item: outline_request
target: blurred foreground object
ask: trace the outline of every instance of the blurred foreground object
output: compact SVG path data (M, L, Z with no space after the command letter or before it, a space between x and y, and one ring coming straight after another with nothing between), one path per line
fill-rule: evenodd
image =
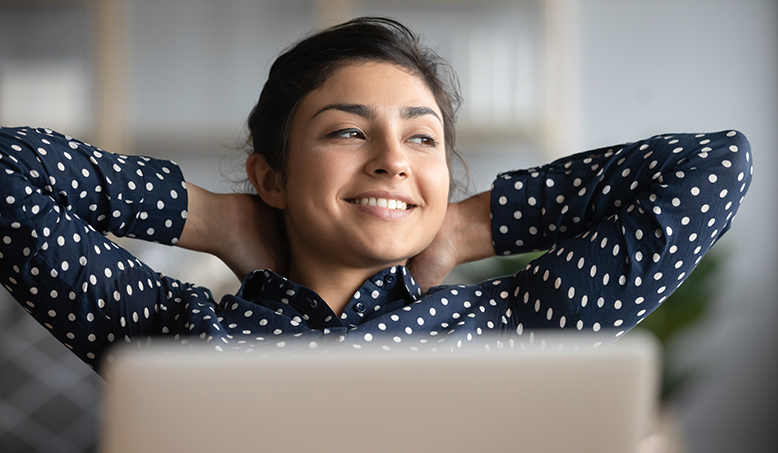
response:
M101 445L104 452L204 451L229 451L248 447L276 452L299 451L377 452L404 451L504 451L620 453L637 450L638 442L648 434L658 395L659 344L649 335L631 334L616 343L593 348L604 336L580 336L538 335L528 342L503 336L462 342L449 336L439 347L416 352L354 350L348 343L294 344L246 352L216 352L207 342L185 346L161 343L152 348L119 350L106 370L111 385L105 387L105 415Z

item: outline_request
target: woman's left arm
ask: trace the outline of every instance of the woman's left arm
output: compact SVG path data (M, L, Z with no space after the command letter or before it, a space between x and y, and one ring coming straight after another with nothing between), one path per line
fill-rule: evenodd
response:
M743 135L735 131L710 134L683 134L656 136L643 141L589 151L564 158L542 167L505 173L497 177L490 195L493 254L504 255L550 249L527 269L490 287L496 299L505 304L505 316L516 329L556 327L598 330L610 327L625 332L652 311L689 275L706 251L727 231L751 181L752 169L749 143ZM483 204L469 213L451 211L461 218L478 218L476 224L483 225ZM446 241L442 238L436 238L428 253ZM431 262L426 249L419 257ZM485 194L476 197L483 203Z
M452 269L458 265L487 258L495 254L492 240L490 214L490 192L484 192L459 202L449 204L444 223L431 244L423 251L409 262L409 269L424 293L431 287L439 285Z

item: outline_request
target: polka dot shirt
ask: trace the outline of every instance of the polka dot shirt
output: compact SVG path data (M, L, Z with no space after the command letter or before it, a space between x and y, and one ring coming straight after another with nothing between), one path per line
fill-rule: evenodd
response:
M176 163L146 157L113 155L73 138L46 129L0 128L0 167L4 173L0 199L0 282L33 317L90 366L98 366L111 345L120 342L147 344L161 334L185 344L204 340L217 350L282 348L294 340L315 349L324 343L359 349L446 349L462 347L487 334L516 341L528 341L542 329L597 332L611 339L620 337L660 305L688 276L704 254L727 231L752 179L750 144L740 132L662 135L637 142L581 153L535 168L498 174L491 191L492 231L495 252L500 255L549 250L516 274L475 284L436 287L423 294L405 266L384 269L365 282L338 317L315 292L264 269L247 275L238 293L215 301L208 289L160 275L103 235L107 233L175 245L187 218L186 183Z

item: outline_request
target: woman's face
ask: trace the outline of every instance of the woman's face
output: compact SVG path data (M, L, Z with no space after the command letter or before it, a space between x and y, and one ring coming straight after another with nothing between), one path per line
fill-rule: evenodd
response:
M401 264L427 247L441 227L447 209L449 174L446 158L442 115L432 93L421 79L392 64L368 62L348 65L338 70L319 88L305 96L292 119L284 196L286 226L294 259L310 259L358 267L377 267Z

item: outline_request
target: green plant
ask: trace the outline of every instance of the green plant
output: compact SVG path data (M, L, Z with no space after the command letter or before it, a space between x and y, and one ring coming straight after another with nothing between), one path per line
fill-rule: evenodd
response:
M672 342L683 332L687 330L708 314L712 297L718 289L719 273L725 253L720 247L706 254L695 269L678 289L674 292L649 316L639 326L655 334L663 346L665 357L663 371L662 398L665 402L670 399L690 380L699 373L699 369L691 369L679 365L672 359L676 351Z

